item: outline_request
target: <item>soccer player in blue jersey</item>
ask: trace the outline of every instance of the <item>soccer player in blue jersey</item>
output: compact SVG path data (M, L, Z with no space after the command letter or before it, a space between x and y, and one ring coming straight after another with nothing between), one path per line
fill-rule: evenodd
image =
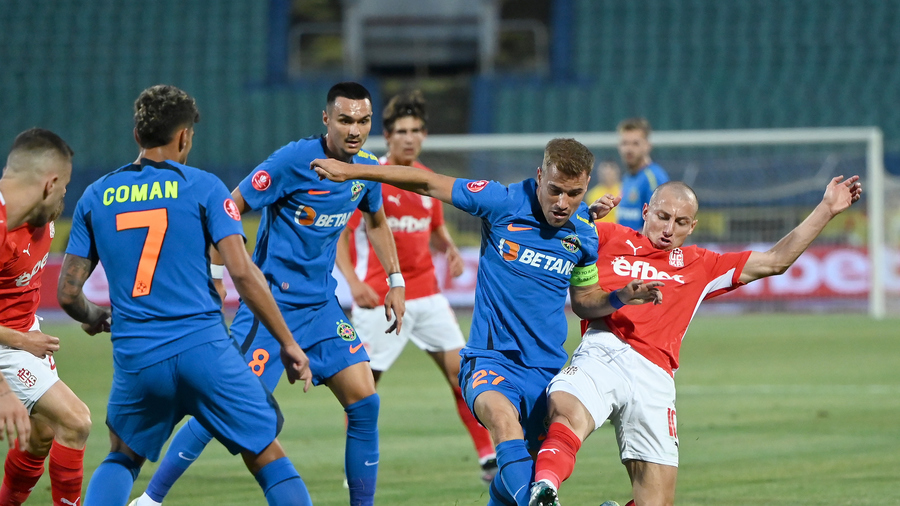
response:
M279 341L279 353L292 383L299 379L310 385L309 359L292 338L261 273L246 253L240 213L223 183L212 174L184 165L192 146L193 126L200 118L194 99L176 87L160 85L145 89L136 100L134 137L141 149L137 160L114 171L89 186L77 204L58 288L58 299L65 312L80 322L89 335L112 328L114 374L106 421L110 429L111 451L92 476L86 492L86 505L124 505L145 459L155 460L176 424L188 413L198 419L234 454L240 453L271 505L312 505L306 488L275 437L282 426L282 415L269 390L246 366L234 341L229 337L220 309L221 301L210 276L210 245L221 254L244 301ZM111 313L87 300L81 288L98 261L103 263L110 286Z
M619 141L618 150L626 169L621 184L621 201L616 208L616 219L618 223L638 231L643 229L644 220L642 214L644 206L649 204L651 196L657 186L670 180L667 172L650 158L651 144L649 140L651 129L649 122L643 118L633 118L624 120L618 125Z
M339 183L321 180L308 168L313 159L329 157L359 165L378 165L377 157L361 149L371 129L372 104L368 90L355 82L336 83L328 93L323 119L328 134L292 142L276 151L241 182L232 194L240 213L261 208L262 216L253 260L261 269L295 338L309 356L314 385L327 384L347 413L345 467L351 505L373 505L379 457L377 420L380 404L365 348L335 297L336 281L332 275L339 236L353 212L359 207L367 222L370 240L387 273L392 287L384 301L386 320L393 312L395 319L389 330L399 330L404 309L404 286L393 238L383 210L380 184L356 180ZM213 438L195 418L180 429L138 506L159 504L175 481ZM273 390L284 370L277 358L278 343L242 302L231 328L251 369Z
M468 406L490 432L496 448L499 472L491 483L489 505L527 505L534 464L531 453L538 450L547 412L545 388L568 358L563 346L567 336L566 297L569 293L573 310L581 319L593 315L607 315L623 305L662 301L658 282L644 283L637 279L616 292L607 293L598 286L596 265L598 238L588 207L582 201L594 159L588 148L572 139L554 139L547 144L536 178L507 186L495 182L458 179L412 167L398 166L373 167L343 164L335 160L317 160L311 165L320 176L336 181L362 179L379 181L441 200L482 219L482 245L477 278L475 309L469 340L461 352L460 384Z

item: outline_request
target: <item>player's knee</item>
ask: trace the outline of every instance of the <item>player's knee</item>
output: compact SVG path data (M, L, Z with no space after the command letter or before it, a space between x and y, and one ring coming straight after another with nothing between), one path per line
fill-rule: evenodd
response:
M77 447L83 446L87 441L92 425L91 417L89 408L79 400L70 406L65 417L59 421L56 438L66 446Z
M362 430L377 430L377 421L380 409L380 396L376 393L346 407L345 409L348 419L348 429L352 428Z

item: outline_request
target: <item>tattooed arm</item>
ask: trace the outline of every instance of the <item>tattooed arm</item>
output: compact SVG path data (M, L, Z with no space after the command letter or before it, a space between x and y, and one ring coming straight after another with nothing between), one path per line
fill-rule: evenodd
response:
M78 321L82 322L82 327L88 334L93 335L99 332L109 332L111 314L109 308L103 308L89 301L83 293L83 285L97 264L88 259L74 255L66 254L62 267L57 289L57 296L59 304L69 316Z

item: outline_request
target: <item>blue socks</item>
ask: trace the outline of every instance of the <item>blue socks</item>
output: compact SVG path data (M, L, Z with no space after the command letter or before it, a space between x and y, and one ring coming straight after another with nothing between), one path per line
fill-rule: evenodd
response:
M300 506L312 506L312 501L305 485L293 465L287 457L283 457L264 466L255 477L264 493L269 506L293 505Z
M344 408L348 418L345 454L345 468L349 489L351 506L373 506L379 457L379 447L377 422L379 413L380 399L377 393Z
M207 431L195 418L191 418L175 435L162 462L148 485L146 492L154 501L162 502L174 484L197 458L213 438L212 434Z
M495 504L513 504L521 506L527 506L529 501L529 491L534 471L534 462L526 447L525 441L520 439L501 442L496 447L497 460L499 471L492 483L490 491L492 503L496 498Z
M84 504L94 506L104 506L109 505L120 506L127 503L135 480L139 474L141 468L125 454L112 451L94 472L87 487Z

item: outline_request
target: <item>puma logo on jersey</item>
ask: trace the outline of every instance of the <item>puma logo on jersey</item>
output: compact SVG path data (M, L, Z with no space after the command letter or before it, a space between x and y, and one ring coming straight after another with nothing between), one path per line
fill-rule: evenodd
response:
M404 216L399 218L391 216L387 217L388 225L393 232L405 232L409 233L422 232L428 232L431 228L431 218L427 217L418 219L411 216Z
M630 239L625 242L634 250L634 255L637 256L637 251L642 248L644 247L642 246L634 246L634 245Z
M23 248L23 253L28 254L26 255L31 256L30 249L31 244L29 242L28 245L24 250Z
M560 450L555 448L544 448L546 449L542 449L537 453L540 454L544 452L550 452L554 455L558 454Z
M385 198L387 198L387 200L395 204L395 205L400 206L401 204L401 196L399 195L389 195Z
M553 272L559 273L565 276L570 276L574 266L573 262L551 255L537 252L527 247L523 247L517 243L503 239L500 240L499 249L505 261L517 261L534 267Z
M618 257L612 262L613 270L617 275L632 278L638 278L646 281L653 280L672 280L682 284L686 282L683 275L671 275L667 272L656 269L647 262L638 260L632 263L627 260L623 257Z
M46 266L49 256L49 251L42 259L35 264L31 272L25 272L20 275L16 278L16 286L21 287L28 286L35 275L42 269Z

